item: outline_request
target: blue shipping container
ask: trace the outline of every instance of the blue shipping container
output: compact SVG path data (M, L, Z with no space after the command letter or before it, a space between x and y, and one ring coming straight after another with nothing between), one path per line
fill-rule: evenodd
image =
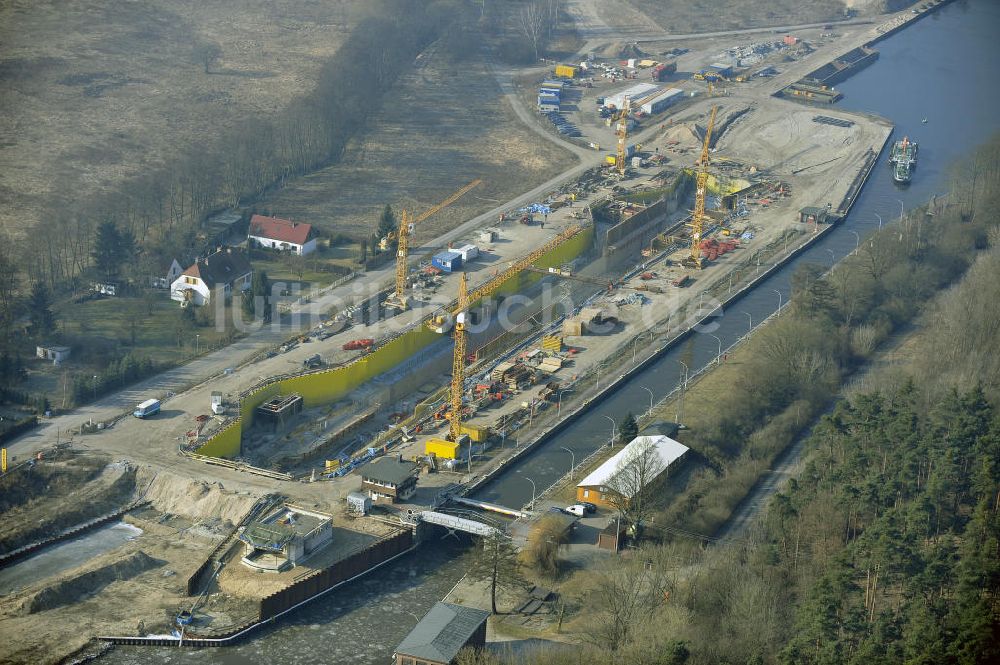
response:
M446 251L432 256L432 265L446 272L452 272L460 268L462 264L462 259L461 254L451 251Z

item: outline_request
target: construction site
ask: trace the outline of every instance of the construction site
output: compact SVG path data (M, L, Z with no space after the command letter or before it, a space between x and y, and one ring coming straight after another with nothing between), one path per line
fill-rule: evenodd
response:
M876 33L867 25L840 31L816 28L777 41L713 37L710 43L645 42L624 59L589 50L575 64L515 71L518 93L512 96L543 140L574 147L580 164L557 183L526 194L433 239L420 226L491 179L489 173L472 173L435 207L402 212L398 228L379 241L396 259L385 269L348 280L302 306L317 314L320 323L277 344L233 356L232 365L174 394L133 394L135 404L153 397L162 408L150 417L121 413L54 424L4 451L0 626L7 637L7 662L53 662L89 644L222 645L414 549L435 529L490 533L475 517L447 509L488 510L531 521L536 497L522 505L491 506L470 497L474 489L503 476L507 463L541 441L544 433L675 339L846 217L894 128L879 117L808 105L782 89L827 62L855 52ZM719 54L729 54L739 65L718 64Z

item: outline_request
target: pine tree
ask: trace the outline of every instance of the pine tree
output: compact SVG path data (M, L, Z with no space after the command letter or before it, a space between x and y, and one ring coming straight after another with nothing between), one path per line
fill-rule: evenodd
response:
M395 215L390 205L387 204L384 208L380 216L377 234L378 238L382 238L392 233L396 233L398 224Z
M626 444L635 439L638 435L638 427L637 422L633 414L629 412L619 425L619 439L621 443Z
M33 337L39 338L50 334L55 330L56 320L51 308L51 299L47 286L42 282L36 282L29 297L28 304L30 323L30 331Z
M120 267L124 257L121 233L112 220L105 220L98 225L92 251L92 256L95 267L102 276L109 280L120 272Z

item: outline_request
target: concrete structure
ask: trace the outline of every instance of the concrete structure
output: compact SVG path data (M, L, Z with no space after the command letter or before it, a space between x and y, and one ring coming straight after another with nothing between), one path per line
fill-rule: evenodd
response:
M316 250L316 240L310 224L295 222L284 219L259 215L253 215L250 222L248 236L252 245L283 251L290 251L299 255L306 255Z
M590 502L599 506L612 507L611 491L608 486L614 483L614 478L619 474L628 473L631 466L637 464L636 457L644 446L650 446L660 461L650 466L648 476L644 479L647 486L665 474L670 466L679 459L688 451L688 447L665 435L638 436L616 454L607 460L577 484L577 500ZM640 488L634 483L626 482L621 484L620 490L633 493L624 497L629 500Z
M397 647L394 656L394 665L449 665L454 662L459 651L465 647L482 648L486 640L486 625L490 613L486 611L438 601Z
M250 523L238 537L244 542L246 550L241 562L246 566L266 572L279 572L293 567L324 547L332 541L332 530L331 515L307 510L286 504L263 519Z
M71 347L65 346L44 346L40 345L36 347L36 356L42 359L51 360L57 365L69 358L71 354Z
M633 102L652 93L661 87L651 83L639 83L613 95L607 96L605 98L604 106L608 107L621 108L627 95Z
M353 491L348 493L346 500L350 512L356 515L367 515L370 510L372 503L371 499L368 495L361 492L355 492Z
M245 566L266 572L279 572L294 567L328 545L333 539L333 526L329 515L286 504L263 519L252 522L239 534L246 548L242 561Z
M251 284L252 268L246 254L227 246L206 257L197 259L195 263L184 271L171 285L171 299L177 301L198 306L209 304L214 293L228 299L234 294L249 289Z
M411 462L404 461L401 457L383 457L362 467L360 473L362 480L361 489L376 503L393 503L410 498L415 491L419 466Z
M684 94L683 90L676 88L671 88L650 98L640 106L640 110L647 114L653 114L658 113L684 98Z

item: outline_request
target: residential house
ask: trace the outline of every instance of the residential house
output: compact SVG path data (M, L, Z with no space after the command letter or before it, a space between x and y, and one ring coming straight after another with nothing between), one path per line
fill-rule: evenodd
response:
M404 461L400 455L396 457L383 457L362 467L361 471L362 483L361 489L369 495L374 503L386 502L393 503L410 498L415 491L417 480L418 466L411 462Z
M54 364L58 365L69 358L71 354L71 348L67 346L60 346L38 345L36 348L36 356L41 359L52 360Z
M577 500L590 502L598 506L614 507L609 486L614 483L613 479L616 474L628 472L628 465L636 463L636 453L649 445L660 460L649 467L650 472L645 479L646 487L665 474L670 466L682 457L690 449L666 435L653 435L651 436L638 436L614 455L603 463L587 476L577 485ZM635 494L642 488L635 487L635 483L621 483Z
M254 214L251 218L248 235L251 246L258 246L292 252L299 255L306 255L316 250L316 239L310 224L295 222L279 218L263 216Z
M394 665L450 665L454 663L460 650L466 647L481 648L485 646L487 622L490 612L445 602L437 602L397 647L394 656Z
M174 281L183 273L183 267L177 259L173 258L162 274L154 275L150 276L150 283L153 288L158 288L169 289Z
M249 289L251 285L252 267L245 253L227 246L206 257L197 259L194 264L187 268L171 285L171 299L199 306L209 304L214 294L221 294L226 300L234 294Z

